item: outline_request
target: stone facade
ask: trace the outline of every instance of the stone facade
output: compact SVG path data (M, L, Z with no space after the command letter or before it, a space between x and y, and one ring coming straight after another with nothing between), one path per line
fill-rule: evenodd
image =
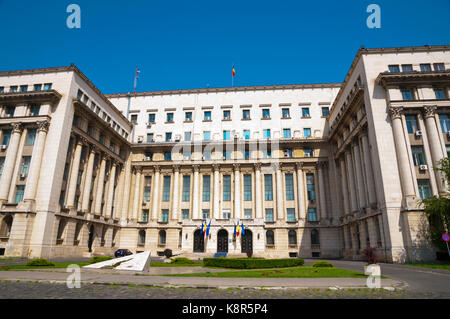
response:
M260 257L309 257L361 259L362 249L375 247L381 260L396 262L432 260L435 253L426 236L427 224L419 200L426 196L446 194L448 187L433 169L436 161L450 154L450 78L448 45L402 48L360 49L343 83L261 86L149 92L104 95L73 65L68 67L0 72L0 204L0 255L34 257L107 255L119 248L127 248L135 252L151 250L153 254L161 254L166 249L190 258L201 258L225 251L230 256L245 256L248 250ZM246 235L233 236L237 222L244 226ZM209 236L199 234L202 223L210 224Z

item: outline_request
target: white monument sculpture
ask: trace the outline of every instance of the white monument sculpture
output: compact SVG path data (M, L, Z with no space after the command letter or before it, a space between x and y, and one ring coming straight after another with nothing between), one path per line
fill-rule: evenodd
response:
M150 251L147 251L140 253L122 257L116 258L109 260L84 266L82 268L99 269L105 269L124 270L144 272L149 272L150 268Z

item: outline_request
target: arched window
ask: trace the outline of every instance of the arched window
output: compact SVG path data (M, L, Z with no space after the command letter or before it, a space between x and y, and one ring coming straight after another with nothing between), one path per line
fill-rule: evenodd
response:
M289 246L290 245L296 245L297 243L297 234L295 230L290 230L288 233Z
M318 245L320 244L319 235L318 231L315 229L314 228L311 232L311 244L314 245Z
M145 245L146 235L146 234L145 230L140 230L139 233L139 240L138 244L141 245Z
M11 230L13 219L14 218L10 215L8 215L4 217L1 223L0 230L0 237L5 237L9 238Z
M163 245L166 244L166 232L165 230L161 230L159 233L159 244Z
M272 230L268 230L266 233L266 244L269 245L274 245L274 232Z

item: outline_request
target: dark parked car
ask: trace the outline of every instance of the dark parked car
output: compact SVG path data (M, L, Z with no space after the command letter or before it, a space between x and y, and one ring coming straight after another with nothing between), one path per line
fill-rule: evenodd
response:
M127 249L120 249L116 251L114 255L116 258L126 256L134 254L129 250Z

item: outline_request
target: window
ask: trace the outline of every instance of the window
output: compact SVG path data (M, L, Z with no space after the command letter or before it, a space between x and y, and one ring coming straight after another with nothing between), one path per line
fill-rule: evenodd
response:
M18 88L18 86L11 86L10 88L10 92L17 92Z
M166 132L165 136L165 140L166 142L170 142L172 139L172 133L170 132Z
M147 133L147 143L149 143L153 142L153 135L154 137L153 133Z
M222 218L225 219L230 219L231 217L231 211L227 209L228 210L223 210L222 213Z
M251 201L252 199L252 176L249 174L245 174L244 177L244 201Z
M285 184L286 200L294 200L294 191L293 178L293 174L285 174Z
M137 120L138 116L137 114L132 114L131 116L131 120L132 124L136 125L137 124ZM97 113L98 115L98 112Z
M16 204L22 201L23 200L25 185L17 185L16 188L15 201L14 201Z
M35 145L34 144L36 136L36 129L29 129L27 135L26 144L24 145L29 146Z
M449 157L450 159L450 145L447 145L446 148L447 153L447 157ZM1 170L0 173L1 175Z
M28 174L31 160L31 156L24 156L22 159L22 163L20 173L21 174L27 175Z
M319 232L315 229L314 228L311 232L311 244L314 245L320 245L319 234Z
M231 151L223 151L223 158L227 160L231 159Z
M272 208L266 208L265 211L265 221L268 222L272 222L274 221L273 210Z
M182 201L185 202L189 202L190 200L190 175L183 175L183 184Z
M434 91L436 99L446 99L446 97L445 90L441 88L435 88Z
M205 111L204 114L204 121L211 121L211 111Z
M270 129L264 129L263 132L263 138L268 139L272 136L271 135Z
M250 130L243 130L243 135L244 139L250 139Z
M189 219L190 217L189 213L189 209L182 209L182 219Z
M183 160L189 161L190 159L191 161L191 152L189 151L187 151L183 153Z
M40 111L40 105L32 104L30 107L30 115L33 116L38 116Z
M329 107L322 107L322 115L323 117L327 117L329 114Z
M304 157L313 157L313 150L311 149L304 149Z
M52 83L45 83L44 86L44 90L47 91L52 89Z
M155 123L155 115L156 117L155 113L149 113L148 123Z
M6 107L6 117L13 117L15 112L15 107Z
M161 220L161 222L168 222L169 212L169 210L167 209L162 209Z
M250 119L250 110L243 110L243 114L242 118L245 120L246 120Z
M272 201L273 199L273 189L272 178L272 174L264 174L265 195L265 200L268 201Z
M424 151L422 146L411 146L413 160L415 166L424 165L426 164L425 159Z
M251 219L252 217L252 209L244 209L244 218L247 219Z
M223 140L230 140L230 131L228 130L224 130L223 133Z
M139 238L138 245L145 245L146 235L146 234L145 230L141 230L138 232Z
M210 209L202 209L202 219L209 219L210 217Z
M203 140L206 141L210 141L211 137L211 132L209 131L204 131L203 134Z
M270 119L270 109L263 109L262 112L262 118L265 119Z
M422 72L426 72L431 71L431 65L429 64L420 64L420 69Z
M203 154L203 160L211 160L211 152L209 151L204 151Z
M202 198L203 202L209 202L210 200L210 186L211 176L209 175L203 175L203 191Z
M289 108L283 108L282 111L282 117L283 119L287 119L290 118L290 112Z
M244 153L244 159L246 160L250 159L250 151L249 150L245 150Z
M304 128L304 137L306 138L311 136L311 128Z
M291 130L289 129L283 129L283 137L286 138L291 138Z
M312 222L313 221L317 221L317 216L316 209L314 208L308 208L308 221Z
M274 232L272 230L268 230L266 233L266 245L268 245L273 246L274 244Z
M4 88L2 85L0 88L0 93L4 93Z
M413 100L414 98L413 93L411 89L401 89L402 99L407 101L408 100Z
M310 112L308 107L304 107L306 108L302 108L302 117L307 118L311 117L310 116Z
M295 209L293 208L287 208L287 221L289 222L293 222L297 221L295 219Z
M263 158L271 158L271 150L263 150Z
M428 179L421 179L417 180L418 184L419 194L422 200L430 197L432 196L431 190L430 183Z
M166 232L165 230L161 230L159 233L159 244L161 245L165 245L166 243Z
M389 68L389 72L399 72L399 66L397 65L389 65L388 68Z
M11 130L3 130L2 146L3 145L9 145L9 143L11 136Z
M293 153L292 149L284 149L284 157L288 158L292 158Z
M231 201L231 175L224 175L223 178L223 201Z
M152 160L153 158L153 154L150 152L145 152L144 156L145 154L145 160Z
M192 120L192 112L185 112L185 121L187 122L191 122Z
M316 201L315 200L315 189L314 174L306 174L307 193L307 198L312 202Z
M190 133L192 132L185 132L184 135L184 140L187 141L191 141L192 134Z
M402 67L402 72L412 72L413 70L412 65L410 64L403 64Z
M409 134L413 134L418 130L418 126L417 119L416 115L407 115L405 116L406 122L407 130Z
M288 233L288 241L289 245L296 245L297 243L297 234L295 230L290 230Z
M28 85L21 85L20 88L20 92L27 92L28 88Z
M149 216L149 210L147 209L143 209L142 214L142 221L144 222L148 222Z
M166 202L170 201L170 190L171 176L166 175L163 179L163 201Z
M450 122L449 115L447 114L440 114L439 117L441 128L442 132L445 133L450 131Z
M5 159L5 157L0 157L0 175L1 175L3 170Z
M230 120L231 118L230 111L228 110L224 110L223 113L223 119L226 120Z
M434 63L434 70L437 71L444 71L445 69L444 63Z

